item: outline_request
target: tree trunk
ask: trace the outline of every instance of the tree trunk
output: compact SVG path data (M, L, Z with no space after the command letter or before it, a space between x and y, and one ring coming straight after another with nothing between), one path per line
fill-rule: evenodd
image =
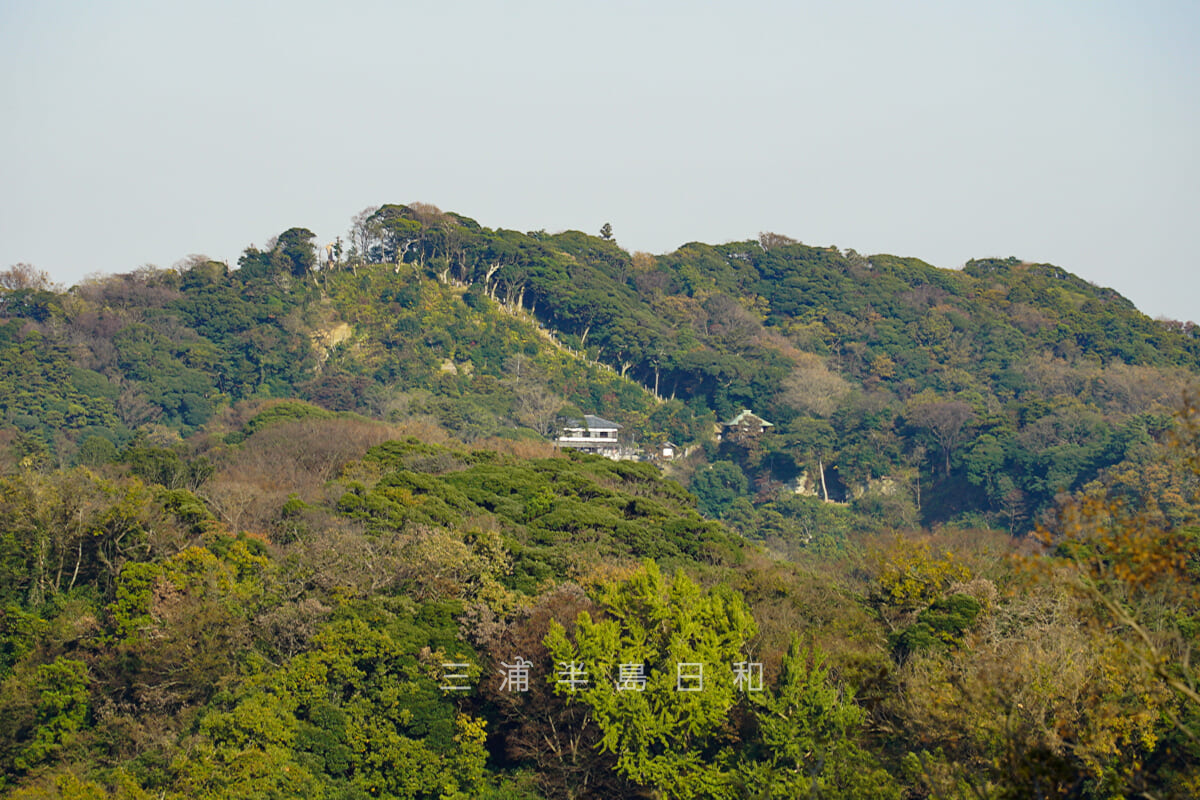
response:
M78 544L77 556L73 572L68 589L69 592L75 585L80 569L82 558L82 540Z
M823 465L823 460L819 458L818 461L818 466L824 502L829 502L827 487L825 477L825 473Z

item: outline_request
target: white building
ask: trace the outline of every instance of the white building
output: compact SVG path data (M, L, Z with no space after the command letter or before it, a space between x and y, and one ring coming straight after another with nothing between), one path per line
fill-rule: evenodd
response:
M583 452L601 455L614 460L621 460L626 457L618 441L619 424L594 415L585 415L582 420L569 420L556 440L556 444L561 447L569 447Z

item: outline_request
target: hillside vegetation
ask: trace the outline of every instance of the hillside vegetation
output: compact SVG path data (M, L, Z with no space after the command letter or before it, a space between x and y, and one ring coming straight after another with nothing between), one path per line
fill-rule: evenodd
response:
M294 227L230 267L202 256L60 289L25 264L0 273L0 788L13 797L677 798L1188 797L1200 793L1200 702L1193 663L1200 582L1196 380L1200 351L1193 325L1149 320L1119 295L1049 265L983 259L951 272L911 259L808 246L778 234L716 246L692 243L664 256L625 252L606 234L497 231L420 203L366 209L329 249ZM649 452L669 440L685 457L618 463L553 447L560 425L587 413L620 422L623 443ZM771 426L722 427L746 408Z
M4 418L22 456L60 464L73 462L86 442L123 448L139 433L189 436L239 399L300 397L329 409L394 420L423 414L468 440L483 436L552 436L561 417L593 412L624 424L627 435L644 446L667 440L706 451L681 471L718 467L718 496L702 497L711 511L740 518L778 497L781 489L855 504L856 511L883 521L927 525L951 521L1027 532L1060 491L1074 491L1113 463L1143 458L1200 364L1200 345L1190 325L1151 321L1115 292L1095 287L1056 267L1005 260L972 261L959 273L907 259L809 247L777 234L720 246L689 244L666 256L630 255L608 240L576 233L492 231L462 216L418 204L380 208L356 218L350 246L319 259L310 231L294 228L280 235L269 250L248 249L235 269L195 256L175 268L100 278L60 294L28 278L3 295ZM713 429L746 408L776 425L762 440L717 447Z

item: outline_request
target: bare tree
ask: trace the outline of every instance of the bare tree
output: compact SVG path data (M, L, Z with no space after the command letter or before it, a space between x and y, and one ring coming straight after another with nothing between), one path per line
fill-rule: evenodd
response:
M557 413L565 405L565 401L539 383L528 381L518 384L515 390L516 400L515 412L518 422L549 438L554 432Z
M39 290L50 290L54 287L47 272L40 270L25 262L19 262L6 270L0 271L0 289L14 291L26 289Z
M615 770L615 755L600 746L602 732L582 703L567 702L545 681L531 681L528 693L501 691L499 681L484 681L480 691L497 713L496 740L509 757L533 763L545 796L576 800L599 797L647 797ZM537 598L532 605L521 609L509 620L501 620L480 604L468 609L466 627L470 638L481 648L492 672L504 669L508 661L519 655L540 664L551 660L544 641L553 621L559 621L571 631L582 610L598 617L599 611L579 586L565 583Z
M745 351L762 331L762 325L756 317L734 299L722 293L711 295L702 305L708 316L707 333L717 339L731 352L739 353Z
M352 218L349 233L352 248L358 256L358 260L368 260L371 248L381 241L383 231L382 224L374 217L380 206L368 206ZM352 268L356 263L356 259L351 259Z
M906 413L906 419L912 424L927 430L934 440L942 448L946 477L950 475L950 457L953 450L959 446L965 438L967 424L974 419L974 414L969 404L961 401L936 401L915 406Z
M759 243L764 251L769 251L775 248L790 245L799 244L798 240L782 234L771 232L760 232L758 239Z

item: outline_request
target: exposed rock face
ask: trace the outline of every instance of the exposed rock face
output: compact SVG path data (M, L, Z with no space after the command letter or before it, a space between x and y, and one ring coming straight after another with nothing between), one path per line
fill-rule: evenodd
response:
M327 360L331 351L336 347L352 338L353 334L353 329L348 323L342 322L327 328L320 328L313 332L310 337L318 356L318 361L322 364Z
M859 499L868 493L872 492L885 497L895 495L900 488L900 485L897 480L891 477L885 476L877 479L871 479L864 485L854 487L851 493L854 500Z

